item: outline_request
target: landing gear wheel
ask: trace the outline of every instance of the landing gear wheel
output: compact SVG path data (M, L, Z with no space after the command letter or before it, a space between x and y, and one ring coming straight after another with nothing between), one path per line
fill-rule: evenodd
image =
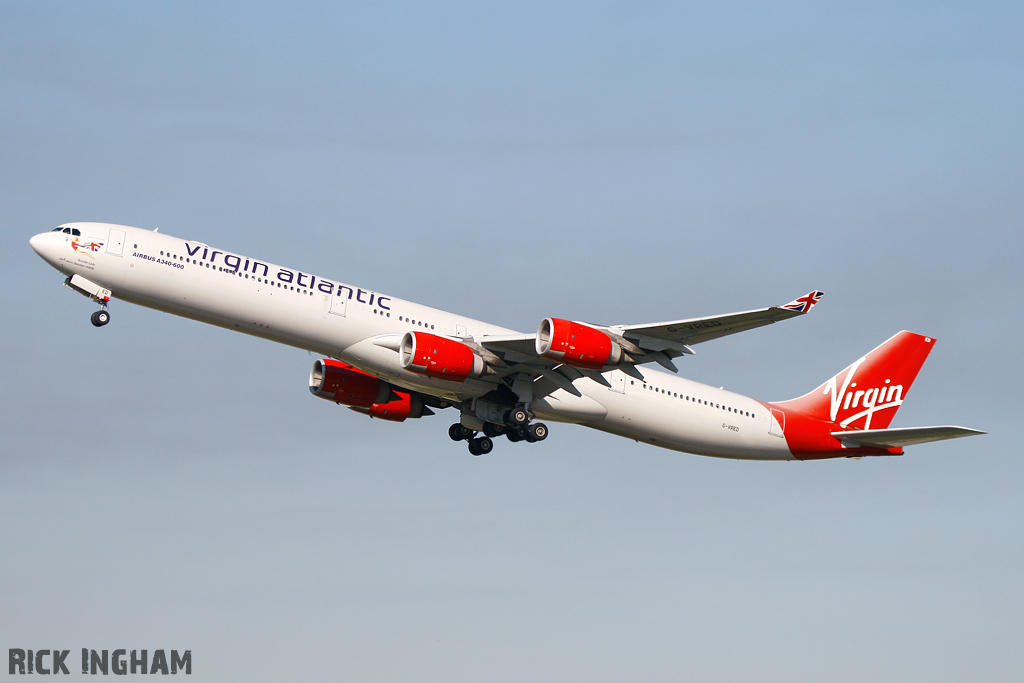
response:
M509 441L514 442L518 442L523 441L525 437L522 432L521 428L511 428L506 431L506 435Z
M107 324L110 319L109 313L105 310L101 310L93 313L91 317L91 323L97 327L101 327Z
M471 454L475 456L484 455L490 453L493 448L493 443L491 439L487 437L482 437L469 440L468 447Z
M492 439L501 435L506 432L506 426L488 422L484 424L483 431L484 435Z
M454 441L470 440L475 433L460 423L455 423L450 426L448 433L450 438Z
M543 441L548 435L548 429L546 425L542 423L535 423L527 427L527 438L532 442Z
M510 410L505 413L504 418L507 425L515 427L526 425L529 420L529 414L525 409L516 407Z

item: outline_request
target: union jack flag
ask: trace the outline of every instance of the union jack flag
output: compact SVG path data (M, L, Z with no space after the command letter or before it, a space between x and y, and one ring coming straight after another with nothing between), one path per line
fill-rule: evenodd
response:
M802 313L808 313L814 305L817 304L824 295L822 291L812 291L812 292L789 303L780 308Z
M70 244L75 252L88 250L96 253L102 247L102 243L91 242L87 244L74 239Z

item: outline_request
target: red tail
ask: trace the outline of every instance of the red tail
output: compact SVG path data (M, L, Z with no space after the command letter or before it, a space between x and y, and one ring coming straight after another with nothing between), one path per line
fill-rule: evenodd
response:
M799 398L774 404L787 412L795 411L825 422L835 423L835 431L850 429L883 429L888 427L927 357L934 345L935 339L906 331L901 331L813 391Z

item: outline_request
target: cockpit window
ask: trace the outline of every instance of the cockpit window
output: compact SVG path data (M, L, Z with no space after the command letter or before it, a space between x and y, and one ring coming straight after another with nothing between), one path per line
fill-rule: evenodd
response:
M51 231L57 232L60 232L65 229L64 228L58 226Z
M74 236L81 236L81 233L79 229L72 229L70 233Z

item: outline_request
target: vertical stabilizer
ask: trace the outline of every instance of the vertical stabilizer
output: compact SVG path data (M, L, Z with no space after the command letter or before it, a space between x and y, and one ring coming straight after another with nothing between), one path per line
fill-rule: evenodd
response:
M773 404L787 411L796 411L820 420L836 423L839 429L883 429L888 427L935 343L933 338L906 331L901 331L813 391L799 398Z

